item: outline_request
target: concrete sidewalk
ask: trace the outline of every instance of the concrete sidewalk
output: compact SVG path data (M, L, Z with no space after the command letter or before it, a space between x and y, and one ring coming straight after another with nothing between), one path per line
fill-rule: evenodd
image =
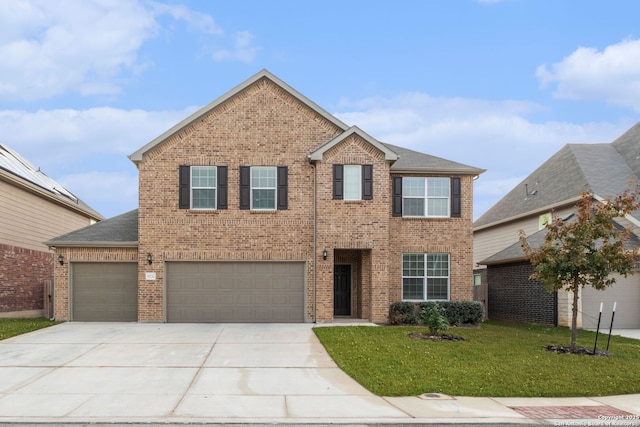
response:
M0 342L0 423L156 423L161 424L206 423L370 424L554 424L579 421L593 425L640 425L640 395L594 398L542 399L451 397L437 394L415 397L379 397L369 392L339 369L328 355L313 333L311 324L153 324L128 323L66 323Z

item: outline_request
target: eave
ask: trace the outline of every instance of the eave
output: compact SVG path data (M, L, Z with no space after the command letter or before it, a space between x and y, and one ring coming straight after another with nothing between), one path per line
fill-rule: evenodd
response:
M24 190L55 204L79 213L93 220L100 221L104 219L104 217L95 211L89 211L70 199L67 199L63 196L58 196L52 193L48 190L41 187L12 173L0 168L0 179Z

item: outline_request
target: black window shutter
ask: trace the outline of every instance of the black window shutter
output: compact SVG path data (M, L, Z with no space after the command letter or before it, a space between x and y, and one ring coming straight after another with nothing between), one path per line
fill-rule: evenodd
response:
M392 186L392 216L397 217L402 217L402 187L403 177L393 177Z
M190 194L191 190L190 183L190 166L185 165L181 165L179 168L179 209L190 209Z
M339 164L333 164L333 199L342 200L343 198L343 185L344 187L343 178L343 165Z
M362 165L362 200L369 200L373 199L373 165Z
M251 195L250 178L250 166L240 166L239 170L240 174L240 209L245 210L250 209L250 199Z
M217 209L228 209L228 191L227 187L228 179L228 170L227 166L217 166Z
M277 210L284 210L288 209L288 166L278 166L277 169Z
M457 218L461 217L461 177L452 177L451 180L451 217L457 217Z

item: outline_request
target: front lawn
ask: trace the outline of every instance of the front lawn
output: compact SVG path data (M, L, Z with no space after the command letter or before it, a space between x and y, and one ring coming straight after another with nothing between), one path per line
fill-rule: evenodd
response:
M432 392L461 396L526 397L595 396L640 393L640 341L612 336L609 350L611 357L557 354L544 350L545 345L569 345L570 329L488 322L477 328L450 328L447 333L464 337L466 341L427 341L408 338L410 332L425 332L426 328L390 326L378 327L363 326L314 328L315 333L339 367L373 393L383 396L409 396ZM578 331L578 345L593 349L595 332ZM597 349L604 349L608 335L600 333Z
M0 340L2 340L36 330L57 324L58 322L43 318L36 319L0 319Z

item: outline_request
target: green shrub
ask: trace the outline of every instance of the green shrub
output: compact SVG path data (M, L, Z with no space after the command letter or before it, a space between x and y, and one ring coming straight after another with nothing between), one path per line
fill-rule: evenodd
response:
M400 301L392 303L390 307L389 318L389 323L392 325L413 325L418 323L418 319L416 313L416 308L414 303L408 302L404 302Z
M431 335L438 335L440 331L444 331L449 327L449 323L443 314L445 310L441 308L438 303L426 305L420 312L421 316L422 323L428 328Z
M394 325L416 325L420 323L420 313L426 308L434 304L438 304L443 311L443 315L447 320L450 325L454 326L462 324L474 324L481 323L484 319L484 312L482 303L475 301L449 301L427 302L409 302L399 301L391 304L389 314L389 324Z

